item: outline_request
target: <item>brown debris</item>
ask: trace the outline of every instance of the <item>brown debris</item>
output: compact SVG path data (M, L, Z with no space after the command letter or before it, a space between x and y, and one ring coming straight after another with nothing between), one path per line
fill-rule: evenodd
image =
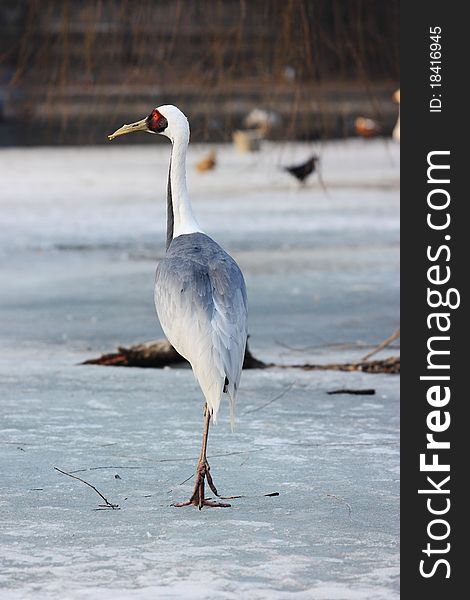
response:
M299 368L305 370L325 370L348 371L358 371L370 373L375 373L400 374L400 357L392 356L382 360L366 361L349 363L329 364L325 364L315 365L311 364L297 365L292 365L291 367Z
M158 340L131 346L129 348L123 347L118 347L117 353L106 354L96 359L87 360L82 364L95 364L107 366L129 366L145 368L162 368L165 366L173 365L186 362L184 358L174 349L168 341L164 340Z
M171 366L187 363L186 359L179 354L167 340L158 340L131 346L129 348L123 347L119 347L116 353L107 354L95 359L90 359L81 364L92 364L108 366L122 366L148 368L162 368L166 366ZM250 351L247 344L244 358L243 369L265 368L272 365L267 364L255 358Z
M162 368L166 366L184 365L188 362L175 350L167 340L158 340L128 347L119 347L116 353L107 354L95 359L90 359L81 364L91 364L109 366L122 366L148 368ZM308 364L279 365L272 363L266 363L254 357L247 345L242 369L262 369L270 367L285 368L295 368L305 370L319 370L356 371L371 373L399 374L400 370L400 357L393 356L380 360L363 360L358 362L325 364Z

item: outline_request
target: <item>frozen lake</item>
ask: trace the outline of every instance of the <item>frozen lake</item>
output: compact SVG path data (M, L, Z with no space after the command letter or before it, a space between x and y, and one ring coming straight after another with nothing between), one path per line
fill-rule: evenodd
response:
M126 345L163 337L152 306L155 264L164 251L165 199L169 146L121 146L116 142L108 148L0 149L0 242L0 333L2 341L0 360L1 530L0 598L49 600L111 598L252 599L379 600L399 597L399 378L395 376L276 369L245 371L242 377L235 432L231 434L226 406L209 438L209 458L216 483L223 494L245 494L228 509L176 509L169 504L187 498L199 449L202 424L202 395L189 369L153 370L80 366L81 361ZM259 154L239 155L229 146L218 147L218 168L199 175L193 167L209 148L191 146L188 169L190 195L201 226L236 258L246 276L250 306L250 347L257 358L284 364L357 360L399 325L399 147L383 141L355 140L322 144L266 144ZM315 175L303 190L279 166L305 160L313 150L320 154L326 193ZM88 487L53 470L53 466L76 472L122 508L118 511L96 511L100 498ZM376 389L375 396L328 395L326 391L343 387ZM279 497L261 496L277 490Z

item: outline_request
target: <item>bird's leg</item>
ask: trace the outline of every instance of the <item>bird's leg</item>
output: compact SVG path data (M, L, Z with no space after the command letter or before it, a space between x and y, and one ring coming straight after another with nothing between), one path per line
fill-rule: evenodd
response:
M201 510L203 506L216 507L230 507L231 505L226 503L211 501L205 499L205 481L206 477L209 486L214 494L218 497L218 493L210 474L210 467L207 461L206 455L210 418L210 411L206 402L204 413L204 426L201 450L196 471L196 479L192 495L188 501L174 504L174 506L179 507L192 505L196 506Z

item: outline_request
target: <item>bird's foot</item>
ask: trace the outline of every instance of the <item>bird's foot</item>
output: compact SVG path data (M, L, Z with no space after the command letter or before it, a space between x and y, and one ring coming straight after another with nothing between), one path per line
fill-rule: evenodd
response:
M175 503L172 505L176 507L193 506L197 506L201 510L203 506L214 507L231 507L231 504L205 499L204 488L205 480L207 477L207 482L214 495L219 496L218 492L213 482L212 476L210 474L210 467L207 461L199 463L196 473L196 480L192 496L189 500L184 502Z

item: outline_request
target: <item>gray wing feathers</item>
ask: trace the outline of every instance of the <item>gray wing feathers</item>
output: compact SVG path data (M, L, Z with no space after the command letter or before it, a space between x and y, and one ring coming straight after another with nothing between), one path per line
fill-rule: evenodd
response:
M189 360L208 403L216 419L224 387L229 398L232 417L244 356L247 333L247 298L243 276L235 261L212 240L203 234L191 234L174 239L166 256L159 264L156 277L155 300L158 315L166 336L179 353Z

